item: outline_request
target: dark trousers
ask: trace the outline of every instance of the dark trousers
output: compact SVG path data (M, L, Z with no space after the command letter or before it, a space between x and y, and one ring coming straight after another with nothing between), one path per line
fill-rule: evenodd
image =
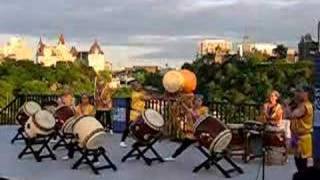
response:
M297 167L298 172L302 172L306 170L307 168L307 159L305 158L298 157L294 157L296 167Z
M178 156L184 151L191 145L197 141L189 139L184 139L182 142L182 143L176 150L172 156L174 158L176 158Z
M129 135L131 122L129 122L126 127L124 131L123 132L121 139L121 143L122 142L126 141L126 139L128 136Z
M111 110L97 110L96 113L96 119L100 121L104 127L110 130L112 129L112 123L111 114Z

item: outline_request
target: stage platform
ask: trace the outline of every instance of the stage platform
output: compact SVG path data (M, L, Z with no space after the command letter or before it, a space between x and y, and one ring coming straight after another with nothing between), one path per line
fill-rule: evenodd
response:
M22 141L17 142L13 145L10 144L10 140L15 134L17 126L0 126L0 177L5 176L13 180L69 180L73 179L82 180L104 180L108 179L113 180L192 180L196 179L201 180L218 180L227 179L214 167L209 170L201 170L196 174L192 173L193 168L205 159L195 147L190 148L175 161L162 163L155 162L149 168L143 161L131 160L121 164L121 158L130 148L119 148L120 134L108 135L105 147L109 156L119 169L115 172L109 169L102 170L100 175L94 175L92 171L86 166L81 166L79 170L72 170L71 167L76 159L64 161L60 158L66 154L66 150L60 150L56 151L57 159L55 161L47 159L40 163L35 161L32 156L27 156L18 161L17 156L24 146ZM290 157L288 164L284 166L267 166L266 171L266 180L274 180L279 179L284 180L288 180L292 179L292 175L295 171L294 163L292 157ZM245 174L233 176L232 180L255 180L261 161L259 160L253 161L248 164L244 164L241 160L236 160L243 169ZM178 144L164 140L154 146L163 157L167 157L174 151ZM132 143L129 140L128 144Z

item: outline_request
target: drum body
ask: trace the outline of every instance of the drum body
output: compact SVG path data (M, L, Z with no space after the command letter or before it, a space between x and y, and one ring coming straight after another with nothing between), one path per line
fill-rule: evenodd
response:
M196 89L197 83L196 75L192 72L188 70L184 69L179 72L182 74L184 81L182 91L186 93L191 93Z
M162 127L164 126L164 121L161 115L156 111L151 109L146 109L148 110L144 111L137 121L130 125L130 130L134 138L139 141L147 143L148 142L160 132Z
M72 130L73 125L78 118L75 116L72 117L66 120L64 124L63 124L61 128L61 132L64 134L72 134L73 132L73 128Z
M261 134L264 128L263 125L263 123L257 121L253 121L252 120L244 122L244 129L248 132L255 134Z
M245 142L244 125L242 124L227 124L227 126L231 131L232 135L232 139L230 143L230 146L233 147L240 147L245 146Z
M220 121L218 119L211 116L207 116L202 119L199 120L195 123L194 128L195 136L201 145L207 148L209 151L214 152L221 152L227 148L227 147L230 143L232 139L232 134L230 130Z
M67 106L62 106L58 108L57 108L54 114L54 116L58 124L57 124L60 129L66 121L70 118L74 116L75 114L74 110L71 107Z
M34 115L29 118L25 125L25 132L27 136L27 137L32 138L36 137L38 135L47 135L53 132L54 131L55 123L56 123L54 118L52 114L49 112L45 110L40 110Z
M27 101L29 102L25 102L21 108L19 110L16 116L16 120L17 124L24 126L28 119L39 111L41 110L41 106L37 103L33 101Z
M103 127L99 121L95 118L91 116L83 116L78 118L77 118L73 124L72 129L72 131L76 138L78 143L81 148L92 149L96 149L103 146L105 142L106 138L106 132L105 132Z
M184 82L184 78L182 74L178 71L174 70L171 70L166 73L163 78L163 85L167 92L174 93L180 91L183 87Z
M46 102L42 104L42 108L48 111L53 114L55 113L57 106L58 108L58 103L55 101L49 101L47 102Z
M264 128L263 123L256 121L247 121L245 122L244 123L244 131L246 135L247 141L247 153L252 156L254 157L257 156L261 156L263 153L263 132Z
M264 145L270 147L270 146L275 147L282 147L286 146L286 142L285 131L284 129L276 126L268 125L267 125L265 129L264 135L263 138Z

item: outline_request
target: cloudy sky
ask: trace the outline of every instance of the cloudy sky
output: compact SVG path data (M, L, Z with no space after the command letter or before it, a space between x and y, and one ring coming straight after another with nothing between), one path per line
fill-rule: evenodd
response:
M59 33L63 33L69 45L74 45L81 49L87 49L94 39L98 39L102 45L107 56L116 68L137 64L153 64L162 65L167 63L171 66L179 65L186 61L190 61L194 58L198 41L205 38L224 38L240 42L243 35L249 35L252 40L262 42L286 43L289 47L295 47L302 34L309 32L315 36L317 20L320 20L320 0L0 0L0 15L1 19L0 32L0 44L3 44L11 35L19 35L25 37L33 48L41 35L48 42L55 42Z

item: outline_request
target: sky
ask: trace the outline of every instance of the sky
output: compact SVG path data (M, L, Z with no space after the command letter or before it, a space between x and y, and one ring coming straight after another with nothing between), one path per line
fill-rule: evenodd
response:
M248 35L253 42L284 43L290 47L296 48L302 34L311 33L315 39L317 21L320 20L320 0L0 0L0 45L6 42L10 36L16 35L24 37L32 48L36 46L40 36L47 42L56 43L59 34L63 33L69 46L74 46L83 50L88 49L95 39L99 41L107 57L112 62L115 69L125 66L138 65L161 65L178 66L194 59L199 41L206 38L222 38L240 42L244 35Z

